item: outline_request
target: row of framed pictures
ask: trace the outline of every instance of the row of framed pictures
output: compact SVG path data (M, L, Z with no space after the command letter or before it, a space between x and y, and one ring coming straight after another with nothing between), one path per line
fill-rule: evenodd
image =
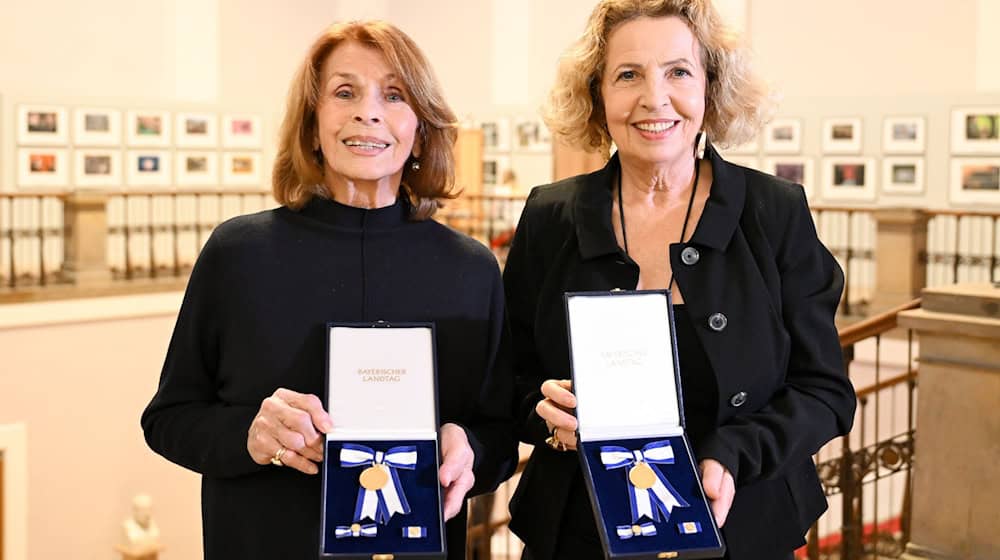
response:
M551 136L546 125L539 118L522 117L512 118L503 117L479 122L479 127L483 131L484 151L491 153L502 153L511 151L545 153L551 151Z
M69 188L72 167L73 187L157 187L180 186L188 187L241 186L261 186L261 155L257 152L238 152L145 150L83 149L70 150L59 148L18 148L17 153L17 178L19 187Z
M955 155L1000 155L1000 106L959 108L952 111L951 128L951 152ZM926 118L922 116L894 116L884 118L881 152L891 155L920 154L926 151ZM822 129L822 152L826 154L861 154L863 143L863 119L859 117L824 118ZM802 152L803 119L786 117L773 120L765 126L762 136L763 152L767 154L796 154ZM761 142L756 140L726 151L732 154L757 154L761 149Z
M821 158L821 194L823 200L838 201L873 201L878 197L876 188L880 182L882 193L920 195L926 190L924 157L886 157L881 160L881 169L876 168L876 158L843 156ZM1000 204L1000 157L963 157L951 159L949 196L950 202L958 204ZM814 196L815 174L813 158L795 156L759 159L743 156L723 156L730 162L761 170L803 185L809 197Z
M220 147L238 149L257 149L261 147L261 119L258 115L217 114L209 112L184 112L128 110L124 112L124 146L141 148L176 146L182 148L215 148ZM69 146L72 132L72 145L87 147L117 147L123 144L123 112L117 109L99 108L76 108L72 110L72 127L69 120L70 111L67 107L46 105L19 105L17 109L17 143L21 146Z

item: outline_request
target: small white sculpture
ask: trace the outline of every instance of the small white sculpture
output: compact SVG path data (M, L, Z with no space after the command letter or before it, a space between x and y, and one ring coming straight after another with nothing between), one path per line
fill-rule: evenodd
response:
M126 542L120 549L127 557L138 558L153 557L164 548L160 542L160 531L152 517L152 500L149 495L141 494L134 497L132 504L132 515L122 523L125 534Z

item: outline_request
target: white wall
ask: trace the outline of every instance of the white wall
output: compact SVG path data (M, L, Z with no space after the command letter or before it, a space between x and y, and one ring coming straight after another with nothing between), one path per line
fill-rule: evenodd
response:
M132 496L142 492L153 495L154 513L167 548L163 560L201 558L201 541L199 476L161 459L146 448L138 418L155 390L167 343L176 317L179 295L92 300L100 313L118 309L126 318L21 326L37 315L94 316L95 310L80 309L76 302L7 305L0 308L0 425L23 422L27 427L28 471L28 560L71 558L86 560L116 558L112 545L123 542L122 522L129 516ZM156 300L147 315L135 317L137 308Z

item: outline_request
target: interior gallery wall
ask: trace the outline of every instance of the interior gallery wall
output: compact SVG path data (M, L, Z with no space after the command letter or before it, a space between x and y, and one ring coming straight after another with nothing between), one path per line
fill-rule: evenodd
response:
M560 52L582 31L592 0L329 0L88 0L0 0L0 190L13 189L16 142L12 122L17 104L28 103L249 112L263 117L263 170L268 173L288 81L312 40L326 24L338 19L387 18L410 34L425 49L456 112L463 119L480 120L504 116L535 115L551 83ZM108 559L134 492L151 492L167 549L164 560L201 558L198 477L153 455L142 442L137 416L154 390L173 320L169 313L145 318L27 327L0 326L0 425L22 422L27 426L28 475L27 558L14 560L61 558ZM802 119L802 153L820 158L822 121L830 117L861 117L864 140L860 156L878 157L883 117L898 114L927 116L927 189L922 195L892 196L879 203L936 207L947 206L950 111L957 106L1000 105L1000 34L994 33L1000 10L997 0L952 0L946 4L923 0L717 0L726 17L748 34L760 72L782 95L779 114ZM544 182L552 171L547 158L521 154L522 183ZM765 157L761 148L751 157Z

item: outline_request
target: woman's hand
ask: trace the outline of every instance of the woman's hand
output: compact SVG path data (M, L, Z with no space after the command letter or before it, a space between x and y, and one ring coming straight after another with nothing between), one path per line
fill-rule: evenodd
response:
M572 391L572 382L566 379L560 380L551 379L545 381L541 386L541 392L546 398L540 401L536 406L536 412L545 422L550 433L569 450L575 450L577 445L576 433L577 425L577 418L568 412L576 408L576 399Z
M442 461L439 471L440 484L444 489L444 515L446 520L450 520L460 512L467 493L474 486L475 478L472 469L475 457L464 429L453 423L447 423L441 426L441 445Z
M276 459L282 464L308 474L318 474L317 463L323 460L324 438L321 434L329 431L333 426L329 414L325 411L319 398L315 395L299 393L280 387L273 395L264 400L248 431L247 450L256 464L265 465Z
M720 463L713 459L704 459L700 464L702 480L705 493L710 502L711 507L716 523L719 528L723 527L731 507L735 494L735 484L732 474Z

